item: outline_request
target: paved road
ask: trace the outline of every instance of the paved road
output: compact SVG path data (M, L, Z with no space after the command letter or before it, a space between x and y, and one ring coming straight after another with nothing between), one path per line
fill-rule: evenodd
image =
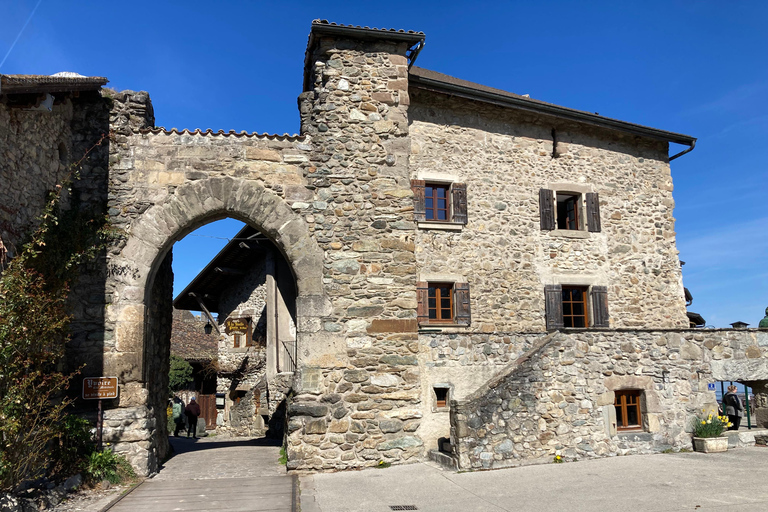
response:
M301 476L301 512L390 512L394 510L417 510L421 512L497 512L621 511L625 510L642 511L751 512L768 510L768 487L765 482L768 471L768 447L731 449L727 453L709 454L693 453L640 455L608 458L571 463L530 466L493 471L458 473L443 470L427 462L381 469ZM398 505L416 508L390 508Z
M286 474L285 467L278 463L279 447L259 439L223 439L216 437L193 440L183 438L170 438L176 454L169 460L155 477L148 479L109 510L115 512L217 511L291 512L293 508L293 477Z

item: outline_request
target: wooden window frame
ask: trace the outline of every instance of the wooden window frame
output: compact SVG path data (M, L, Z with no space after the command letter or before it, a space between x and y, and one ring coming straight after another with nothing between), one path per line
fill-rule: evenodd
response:
M578 192L565 189L555 190L543 188L539 190L540 226L541 231L554 231L567 232L584 231L596 233L601 231L599 196L597 192ZM573 211L574 217L572 221L562 228L563 222L560 204L564 202L563 198L573 199L574 207Z
M618 390L614 391L615 395L614 407L616 408L616 424L617 432L639 431L643 430L642 400L644 391L636 389L627 389L625 390ZM628 425L629 409L634 408L637 416L637 424Z
M420 326L431 327L468 327L471 323L471 309L469 283L462 281L421 281L417 282L417 321ZM438 308L438 299L448 298L450 302L450 318L443 316L443 308ZM435 317L430 319L429 298L435 299L435 306L432 310ZM438 289L449 291L447 296L442 293L438 296Z
M425 182L425 220L428 222L452 222L452 217L451 184L431 182ZM438 202L439 198L437 192L439 190L444 190L445 208L438 208ZM441 211L445 211L445 219L438 218ZM427 189L432 189L432 195L427 195ZM432 207L427 206L427 201L432 200ZM429 217L431 212L432 218Z
M556 208L556 226L558 230L577 231L583 230L582 213L581 215L582 205L582 194L576 193L558 191L555 198ZM570 204L573 209L568 209ZM572 218L570 218L570 213L572 213ZM565 212L565 218L562 216Z
M562 288L562 293L561 306L563 313L563 324L564 328L588 328L591 326L590 321L588 296L589 294L589 287L585 286L565 285ZM582 300L565 300L566 293L571 292L577 290L582 292ZM581 304L583 309L583 315L577 315L573 313L573 306L577 304ZM577 318L583 318L584 322L584 326L575 326L574 320ZM566 305L570 305L571 314L566 314Z
M427 308L427 312L430 324L453 324L455 316L454 307L454 283L440 282L442 283L428 282ZM449 318L443 317L443 310L447 308L440 307L441 301L447 298L449 301ZM429 307L429 300L435 298L435 308ZM435 313L435 318L431 317L433 309ZM435 295L431 295L434 288ZM445 291L442 293L437 293L441 290Z
M436 225L456 226L460 229L462 225L467 225L467 187L465 183L439 180L423 180L415 179L410 181L414 196L414 219L420 223L425 223L424 227L428 227L432 223ZM438 188L444 190L445 208L438 208L438 202L439 198L437 192ZM445 219L439 219L439 212L445 212ZM427 197L427 188L432 188L432 194ZM432 201L432 206L428 208L427 203L428 199ZM432 218L427 218L428 214L432 214Z

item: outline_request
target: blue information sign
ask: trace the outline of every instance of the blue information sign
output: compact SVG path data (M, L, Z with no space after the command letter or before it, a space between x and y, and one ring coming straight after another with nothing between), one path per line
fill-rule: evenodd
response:
M708 390L711 391L715 391L715 383L708 383Z

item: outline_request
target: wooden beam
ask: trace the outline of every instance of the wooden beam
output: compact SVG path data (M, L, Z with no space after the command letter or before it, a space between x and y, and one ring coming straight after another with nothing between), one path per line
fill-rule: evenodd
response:
M220 336L221 332L217 323L213 318L211 314L206 307L202 301L200 297L198 297L194 292L189 292L189 296L195 299L198 303L203 312L207 317L209 322Z

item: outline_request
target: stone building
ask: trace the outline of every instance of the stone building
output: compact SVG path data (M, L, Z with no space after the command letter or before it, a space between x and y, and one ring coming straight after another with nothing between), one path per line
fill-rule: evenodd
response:
M85 298L70 350L72 361L87 361L85 375L118 375L121 395L106 412L107 436L143 473L153 472L168 448L163 425L172 282L170 257L173 241L210 221L229 216L244 221L272 244L271 254L289 268L294 286L295 368L277 368L262 384L285 408L288 469L341 469L420 460L440 445L458 468L467 469L550 461L557 451L572 459L688 447L692 414L715 405L714 380L740 380L765 395L767 334L756 330L690 330L675 239L670 161L693 148L695 138L558 106L454 78L413 65L426 40L423 33L363 28L316 21L311 26L299 103L300 135L173 130L156 127L148 93L100 91L103 79L67 78L50 85L51 77L2 77L0 125L3 178L11 181L0 197L16 214L1 213L3 224L20 233L41 200L26 185L32 181L55 183L57 147L90 147L101 128L113 131L107 149L96 152L80 186L86 200L107 206L112 223L126 232L124 240L110 249L75 290ZM254 259L253 281L226 310L253 322L263 304L263 271ZM27 110L44 93L55 98L52 113ZM278 338L266 336L265 368L275 364ZM26 100L5 85L21 81L35 89ZM75 99L69 90L85 80L89 88ZM669 143L683 144L689 148L670 157ZM0 236L12 245L15 235L6 226ZM38 130L33 138L23 131L24 125Z

